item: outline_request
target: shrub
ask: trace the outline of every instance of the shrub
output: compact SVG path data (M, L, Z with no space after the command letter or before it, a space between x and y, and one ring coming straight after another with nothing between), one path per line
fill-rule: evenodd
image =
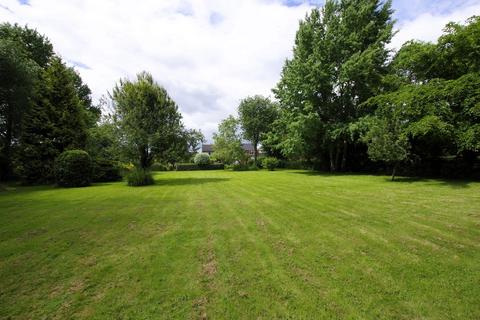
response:
M197 153L194 158L194 163L199 166L205 166L209 164L210 162L210 156L206 153Z
M219 163L200 166L196 164L192 163L177 163L174 168L178 171L182 171L201 170L223 170L225 166L224 165Z
M59 186L68 187L78 187L87 186L90 184L92 176L92 161L88 153L82 150L69 150L60 154L55 161L54 170L55 180Z
M270 171L276 170L274 169L277 168L279 163L278 159L277 159L273 157L267 157L263 159L263 167L267 168Z
M122 180L122 176L120 170L119 164L117 162L105 159L98 158L93 161L93 173L92 180L95 182L105 182L118 181Z
M130 172L127 177L127 182L129 186L143 186L150 185L154 184L154 180L152 175L150 171L142 168L136 168Z
M232 170L235 171L247 171L249 170L249 166L247 164L243 164L237 163L238 164L233 164L232 166Z

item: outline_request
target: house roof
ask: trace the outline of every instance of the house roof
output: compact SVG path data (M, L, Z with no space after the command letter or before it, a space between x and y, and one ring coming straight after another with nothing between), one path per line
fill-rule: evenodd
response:
M202 144L202 152L213 152L214 150L214 145L212 144ZM253 144L249 143L243 143L242 145L242 149L246 151L253 152L254 152L254 149Z
M213 152L213 144L202 144L202 152Z
M254 150L253 144L249 143L246 143L242 144L242 146L243 150L253 152Z

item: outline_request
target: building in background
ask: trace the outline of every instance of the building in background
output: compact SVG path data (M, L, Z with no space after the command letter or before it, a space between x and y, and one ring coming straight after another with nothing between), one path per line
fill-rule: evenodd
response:
M243 143L242 146L243 149L249 156L253 157L254 155L254 149L253 144L249 143ZM210 155L214 152L214 145L212 144L202 144L202 153L206 153ZM260 145L258 148L258 156L263 155L263 150Z

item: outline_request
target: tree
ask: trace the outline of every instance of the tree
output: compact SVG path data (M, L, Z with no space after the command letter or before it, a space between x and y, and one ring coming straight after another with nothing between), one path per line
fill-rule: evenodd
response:
M141 168L148 168L152 164L155 157L168 150L181 135L183 131L183 126L181 122L181 115L176 104L170 97L165 89L153 80L152 75L146 72L142 72L137 75L135 82L127 79L120 80L113 90L112 97L115 108L115 118L119 126L122 140L125 141L124 145L132 160L138 163Z
M185 134L187 143L187 145L189 152L193 154L198 152L198 151L200 147L201 143L205 142L205 137L201 131L200 130L192 129L188 129L190 130L186 130Z
M0 24L0 39L13 41L19 45L26 54L28 59L33 60L36 64L42 68L46 68L51 59L54 55L53 47L48 38L37 31L26 26L22 27L17 24L2 23L4 24Z
M13 150L18 142L22 127L22 119L28 111L35 96L37 81L41 72L53 55L53 47L47 38L39 34L36 30L5 23L0 25L0 158L1 162L0 179L10 177L12 173L12 159L14 154Z
M364 137L364 141L368 144L368 156L374 161L383 161L392 165L393 166L391 180L394 181L397 167L399 163L407 158L408 154L409 144L406 136L401 133L401 123L398 119L392 118L379 118L375 117L370 119L369 130Z
M310 127L314 132L307 133L301 132L293 135L307 139L302 144L309 147L303 149L313 151L318 159L327 159L332 171L346 168L348 146L351 142L349 128L362 114L359 109L360 104L380 91L383 77L388 72L387 63L389 52L385 45L391 40L393 24L391 5L390 1L370 0L363 1L355 0L327 0L323 9L313 9L300 24L296 36L292 59L286 61L280 81L274 90L286 117L290 117L292 123L307 119L317 118L320 125ZM314 155L304 154L307 158ZM296 127L303 131L301 125Z
M248 97L242 100L238 108L239 120L241 126L243 130L244 137L252 142L254 149L254 157L256 163L258 154L258 145L263 139L266 133L270 131L273 123L277 116L277 110L276 105L271 102L269 98L262 97L262 96L257 95L252 97Z
M12 148L13 143L17 139L21 132L21 125L23 116L29 107L32 98L37 72L37 66L32 60L28 59L26 54L16 42L9 40L0 39L0 159L0 180L5 179L11 176Z
M242 147L242 135L240 131L239 121L232 116L229 116L220 123L218 128L218 132L213 134L214 146L214 153L212 157L221 161L227 164L231 164L237 161L243 161L245 158L245 153Z
M54 159L62 152L69 149L83 149L86 143L87 133L85 113L69 69L65 65L59 57L53 57L46 70L42 73L38 88L38 95L34 100L31 108L24 118L22 134L20 138L19 171L24 181L31 183L43 183L53 181L53 169Z

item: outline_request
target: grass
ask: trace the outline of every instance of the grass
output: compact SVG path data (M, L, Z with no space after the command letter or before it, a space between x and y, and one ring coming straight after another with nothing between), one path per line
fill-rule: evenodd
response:
M19 187L0 192L0 319L15 319L159 319L163 318L264 319L282 318L417 319L480 319L480 183L401 179L390 183L388 177L352 175L322 175L301 171L250 172L194 171L157 173L155 186L132 188L123 183L99 184L87 188L63 189L48 187Z

